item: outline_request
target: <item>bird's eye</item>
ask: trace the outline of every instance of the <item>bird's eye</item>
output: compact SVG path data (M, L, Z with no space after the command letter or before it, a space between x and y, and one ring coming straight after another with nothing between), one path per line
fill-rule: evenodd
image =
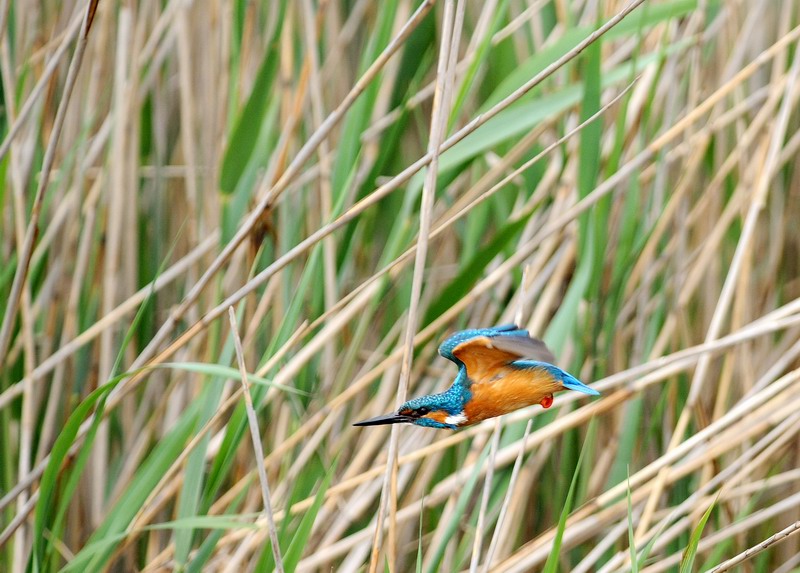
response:
M420 416L423 416L429 413L430 411L430 409L426 407L422 407L422 408L417 409L416 413Z

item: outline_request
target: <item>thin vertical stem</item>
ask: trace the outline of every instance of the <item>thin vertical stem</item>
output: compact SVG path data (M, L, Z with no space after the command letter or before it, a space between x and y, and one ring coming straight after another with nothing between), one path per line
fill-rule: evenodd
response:
M419 320L418 313L429 240L432 209L436 186L440 150L448 115L447 110L449 106L448 79L449 56L453 34L455 5L454 0L446 0L444 8L442 37L438 62L436 90L433 103L431 128L428 149L431 159L423 186L421 203L419 239L417 244L411 294L404 343L404 350L396 403L398 407L405 401L410 378L413 355L414 339ZM388 540L390 570L395 565L396 518L396 484L399 426L392 425L388 457L370 562L370 573L377 571L383 532L384 519L388 505L391 511Z
M242 344L238 329L234 308L230 306L229 311L229 319L239 368L241 376L241 382L249 426L261 488L262 499L264 506L264 513L266 518L273 556L275 561L275 570L279 573L283 573L284 569L278 539L270 498L270 492L264 462L263 448L255 412L250 392L250 388L243 353Z

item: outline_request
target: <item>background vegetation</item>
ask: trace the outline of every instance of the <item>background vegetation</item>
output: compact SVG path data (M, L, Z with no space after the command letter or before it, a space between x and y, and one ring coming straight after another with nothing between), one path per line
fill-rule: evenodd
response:
M276 536L286 571L641 571L738 570L786 573L800 568L800 367L800 113L800 5L794 0L439 0L282 0L102 2L87 21L87 1L5 2L0 2L2 330L0 336L0 568L4 571L265 571L276 567L269 534ZM351 422L390 411L405 394L418 395L449 386L455 370L434 351L449 331L516 321L547 340L563 366L604 393L598 400L566 392L546 411L537 406L455 433L408 427L353 428ZM233 334L239 333L256 415L249 425ZM274 524L269 526L257 469L262 447Z

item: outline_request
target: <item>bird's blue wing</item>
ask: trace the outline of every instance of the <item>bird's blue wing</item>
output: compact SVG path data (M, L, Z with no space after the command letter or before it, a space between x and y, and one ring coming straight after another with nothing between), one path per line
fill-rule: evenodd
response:
M529 338L529 334L527 330L521 329L513 324L508 324L488 328L463 330L455 333L446 339L439 347L439 354L459 365L464 364L454 354L454 350L459 346L477 338L492 338L500 336L511 337Z
M531 338L528 331L511 324L490 328L466 330L453 334L441 345L439 351L442 356L452 361L459 366L459 379L462 386L469 387L472 383L487 381L495 378L512 362L519 359L530 359L553 363L555 359L542 340Z

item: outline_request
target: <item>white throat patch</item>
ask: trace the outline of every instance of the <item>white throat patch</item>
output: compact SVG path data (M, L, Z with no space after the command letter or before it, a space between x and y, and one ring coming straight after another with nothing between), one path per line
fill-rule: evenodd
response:
M456 415L447 417L444 422L447 424L457 426L467 421L467 417L463 411Z

